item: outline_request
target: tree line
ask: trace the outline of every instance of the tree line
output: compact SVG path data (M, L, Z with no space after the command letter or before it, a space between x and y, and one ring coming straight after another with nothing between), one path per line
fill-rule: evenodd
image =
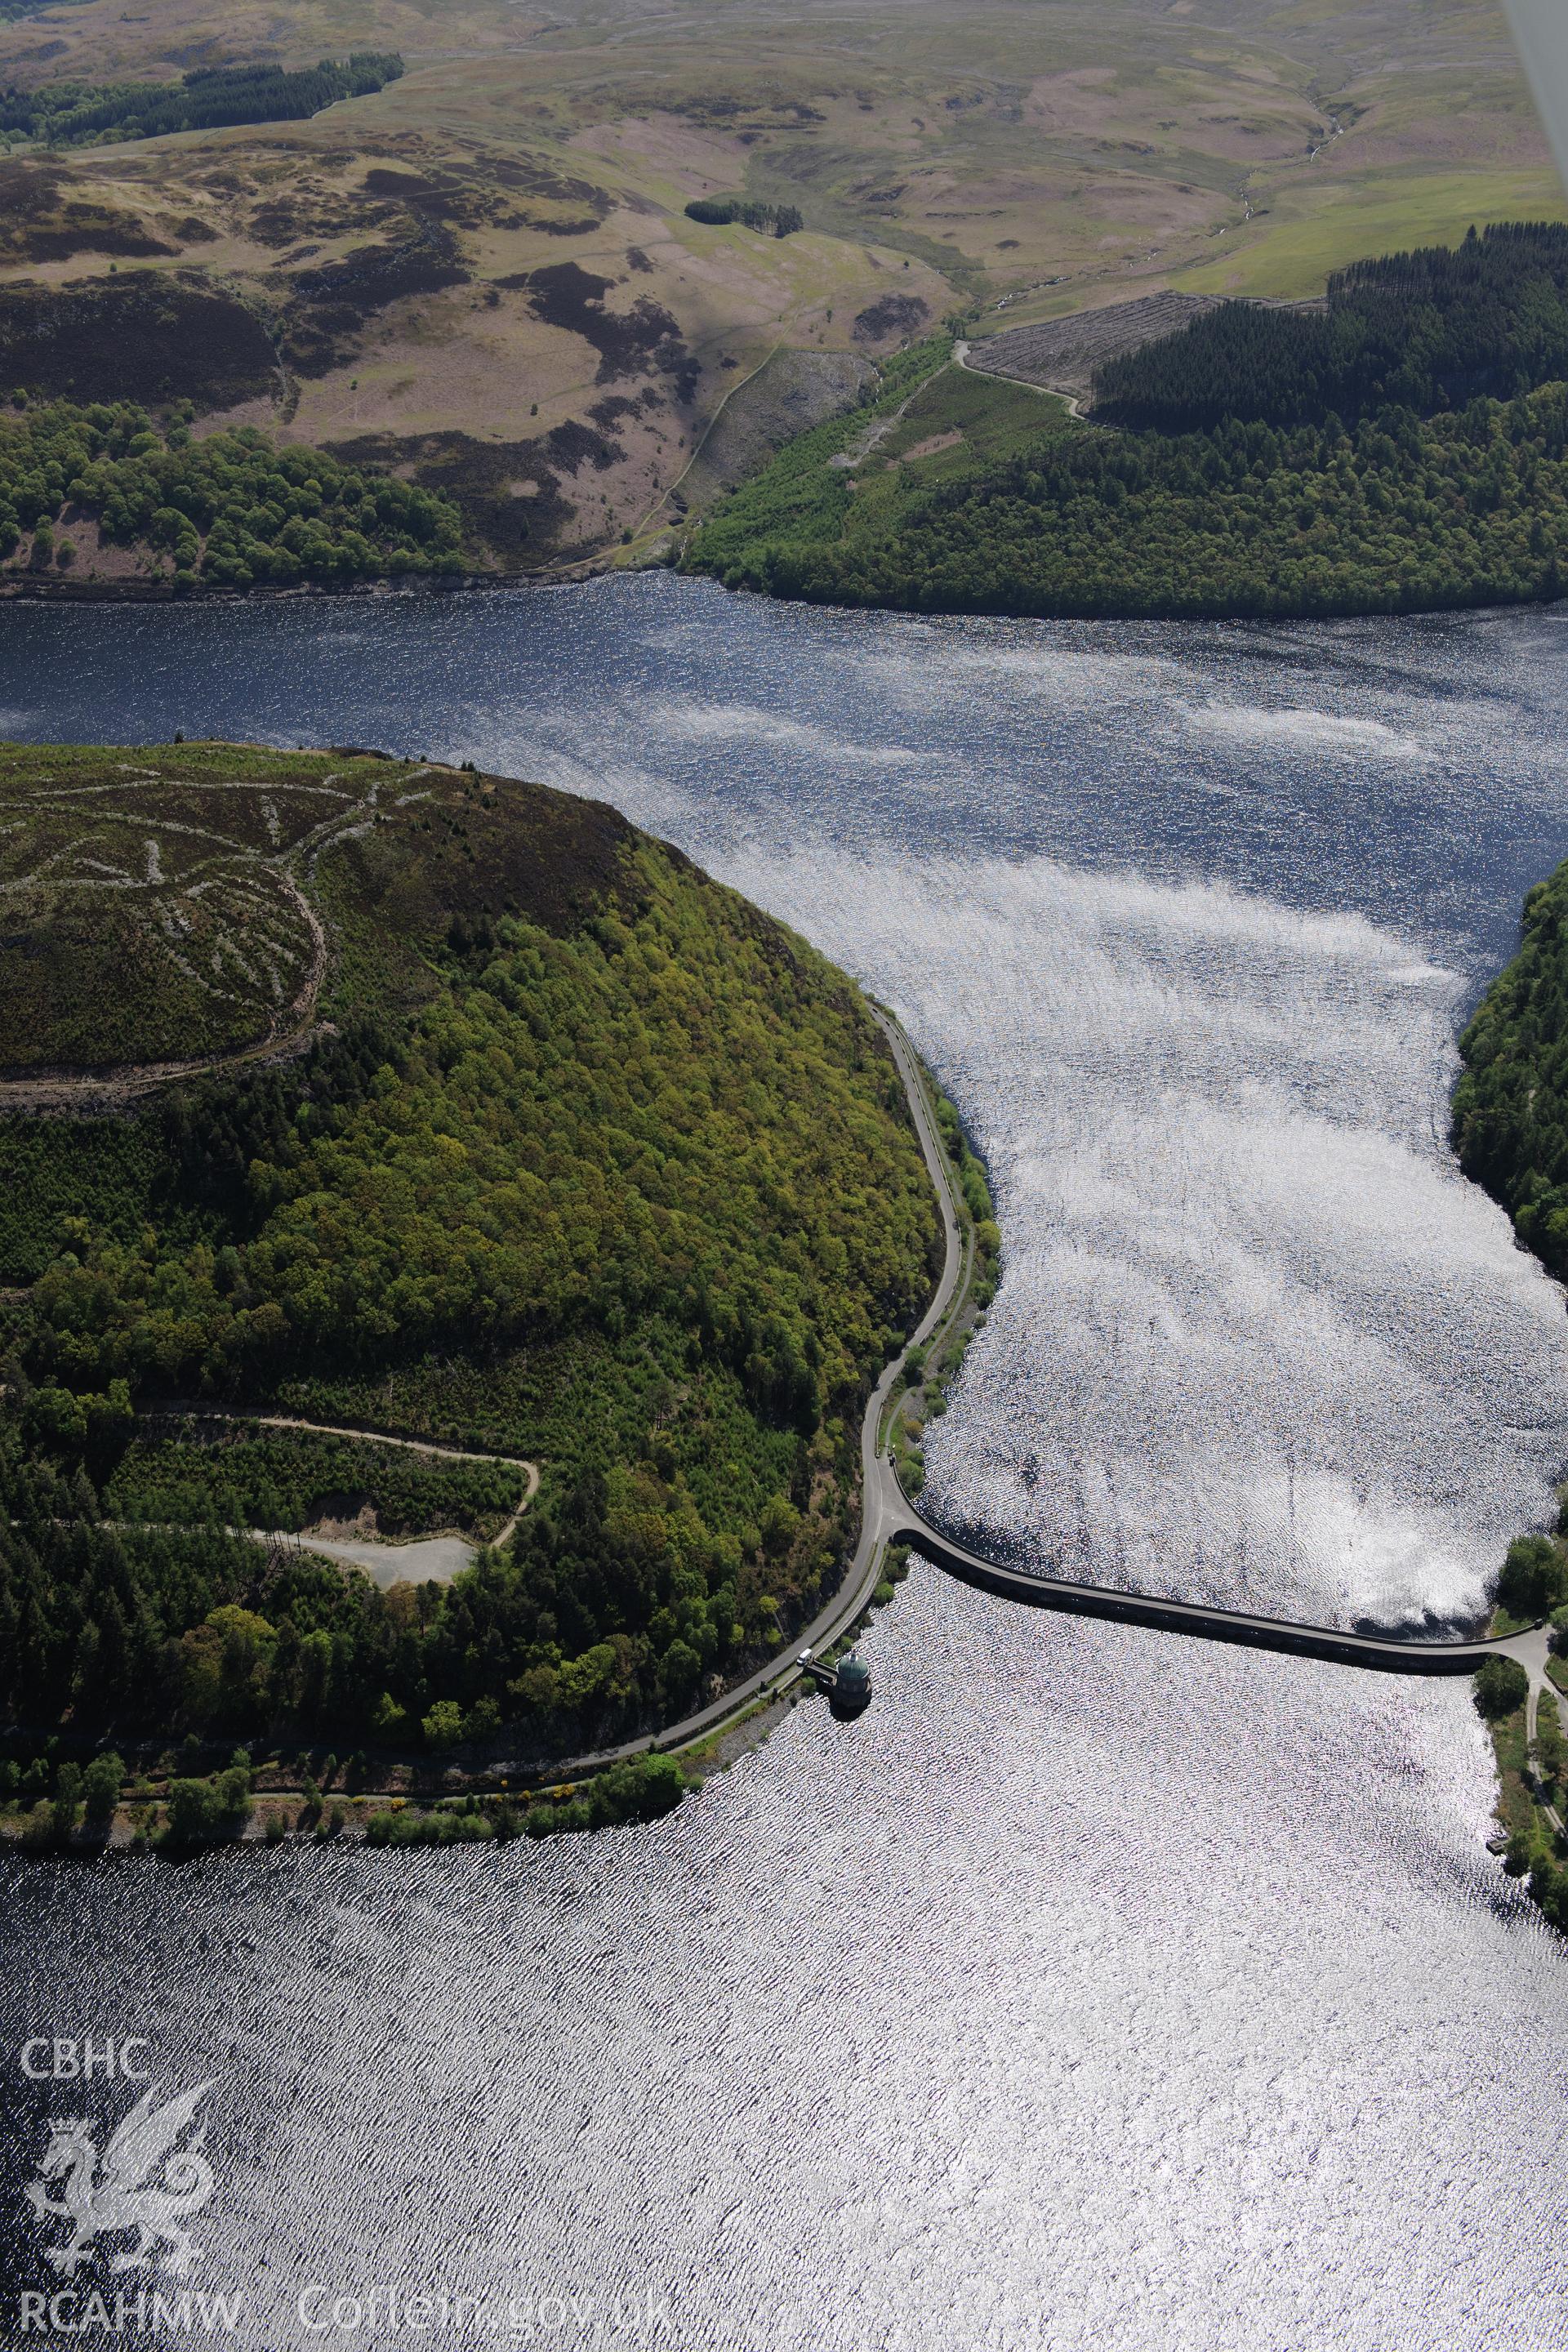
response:
M195 68L174 82L130 82L99 85L64 79L26 89L13 86L0 87L0 138L37 141L49 146L104 143L202 129L305 119L346 98L374 93L404 73L404 59L396 54L356 50L344 60L323 59L312 67L290 71L275 63Z
M19 393L0 418L0 559L16 559L33 574L70 572L80 558L73 530L90 520L109 545L143 550L177 588L329 583L463 571L461 520L451 500L386 473L342 465L324 450L278 444L252 426L195 437L184 410L165 428L134 404L30 403Z
M1208 432L1171 436L1043 428L1036 447L997 464L969 466L927 489L914 482L849 498L842 473L773 469L739 493L690 543L686 561L735 586L824 604L1050 616L1280 616L1439 609L1559 595L1568 573L1568 391L1559 383L1505 403L1476 398L1460 412L1424 420L1411 409L1385 409L1349 429L1337 419L1285 428L1233 420Z
M1484 994L1459 1043L1463 1067L1452 1101L1451 1137L1461 1168L1506 1208L1520 1239L1560 1279L1568 1280L1568 866L1567 862L1525 894L1520 951Z
M1485 1188L1510 1215L1518 1238L1561 1280L1568 1274L1568 862L1525 894L1520 950L1486 992L1460 1039L1462 1068L1452 1102L1451 1139L1465 1174ZM1521 1536L1509 1549L1495 1598L1510 1618L1526 1624L1549 1619L1552 1651L1568 1654L1568 1493L1563 1489L1556 1531ZM1531 1894L1552 1923L1568 1934L1568 1877L1532 1804L1527 1828L1515 1829L1505 1864L1515 1876L1528 1876ZM1489 1660L1478 1677L1477 1703L1495 1725L1501 1766L1510 1739L1521 1749L1515 1765L1522 1769L1522 1725L1508 1727L1527 1696L1528 1677L1511 1659ZM1538 1762L1561 1794L1568 1761L1556 1713L1542 1699Z

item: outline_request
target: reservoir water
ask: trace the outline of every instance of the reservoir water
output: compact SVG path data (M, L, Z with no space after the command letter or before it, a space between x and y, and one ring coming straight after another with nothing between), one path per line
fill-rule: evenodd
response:
M190 1866L0 1867L0 2238L9 2256L0 2342L25 2343L16 2290L54 2286L24 2196L62 2087L22 2080L14 2055L29 2035L143 2034L167 2091L212 2080L201 2286L245 2297L233 2341L262 2352L429 2340L752 2352L1367 2352L1559 2345L1568 2331L1568 1956L1486 1853L1493 1773L1466 1685L1422 1685L1014 1610L919 1567L866 1642L879 1696L852 1727L810 1706L667 1823L521 1851L221 1854ZM1456 1622L1475 1612L1511 1534L1549 1519L1568 1451L1568 1324L1562 1299L1447 1152L1447 1102L1465 1009L1513 946L1522 890L1567 853L1568 615L1554 611L1282 629L947 623L774 607L661 576L501 596L137 609L9 607L0 635L0 726L34 741L219 735L422 751L606 796L804 931L899 1011L990 1160L1007 1250L1002 1293L929 1451L932 1508L1076 1574L1328 1619ZM74 2099L110 2124L128 2100L96 2083Z

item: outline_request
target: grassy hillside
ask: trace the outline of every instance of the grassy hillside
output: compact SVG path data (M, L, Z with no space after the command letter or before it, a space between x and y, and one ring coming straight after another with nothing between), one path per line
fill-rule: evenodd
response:
M688 18L610 5L564 20L502 0L315 0L286 11L178 0L152 12L79 0L39 21L0 8L0 84L15 87L16 145L0 170L0 286L43 320L20 372L0 359L0 383L89 401L194 399L201 411L382 463L460 501L469 536L500 571L656 549L679 511L670 496L717 413L748 416L747 380L779 349L879 359L967 305L986 323L1039 318L1173 283L1277 294L1311 291L1356 252L1460 236L1469 221L1564 209L1497 8L1488 0L1372 0L1356 11L1171 7L1165 0L982 1L958 15L873 5L850 18L816 4L788 14L723 0ZM200 292L210 343L265 367L210 369L187 350L145 390L117 379L115 341L92 323L125 278L145 282L174 318ZM324 59L401 55L402 76L302 121L216 124L128 142L120 131L193 116L188 76L274 108ZM726 194L801 214L804 229L787 239L689 218L688 204ZM36 133L48 121L86 128L98 144L42 147Z
M857 1400L929 1290L940 1227L894 1065L854 988L804 943L602 806L511 781L370 757L201 745L128 751L5 751L0 797L14 915L0 943L8 1074L0 1083L1 1510L0 1709L33 1723L307 1733L417 1742L426 1720L542 1750L668 1716L771 1648L832 1588L853 1528ZM293 1524L369 1506L387 1528L485 1523L515 1500L516 1478L324 1438L169 1423L168 1409L190 1399L233 1415L258 1405L540 1460L542 1494L508 1545L448 1586L393 1587L229 1540L226 1524ZM169 1085L170 1061L203 1066Z

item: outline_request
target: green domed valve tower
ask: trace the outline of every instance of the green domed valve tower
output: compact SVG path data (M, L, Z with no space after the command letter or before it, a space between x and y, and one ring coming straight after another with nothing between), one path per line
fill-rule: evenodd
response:
M797 1663L804 1675L828 1695L833 1714L843 1720L860 1715L869 1703L872 1686L869 1668L853 1649L847 1652L834 1667L816 1659L809 1648L800 1652Z
M835 1715L848 1717L858 1715L868 1705L871 1696L871 1675L866 1664L853 1649L838 1662L835 1680L830 1692L830 1702Z

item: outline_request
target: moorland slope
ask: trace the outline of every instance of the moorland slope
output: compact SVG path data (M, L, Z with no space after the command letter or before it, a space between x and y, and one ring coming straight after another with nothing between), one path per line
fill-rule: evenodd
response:
M188 0L133 12L108 0L5 8L0 26L0 387L81 403L191 404L196 434L255 425L457 501L471 570L644 558L717 478L687 469L721 411L752 446L852 401L862 369L961 310L986 328L1054 316L1164 287L1304 295L1357 253L1458 236L1471 219L1561 215L1561 196L1498 10L1486 0L1365 0L1353 10L1120 0L1039 7L1002 0L954 11L876 0L850 18L815 1L785 14L737 0L655 16L623 5L540 12L502 0L317 0L289 11ZM105 588L174 570L174 525L99 542L59 516L81 580ZM729 194L802 215L796 235L691 219L688 204ZM800 378L783 411L764 363L782 349L845 362Z
M603 806L509 780L374 757L201 744L129 751L11 750L0 753L6 919L0 942L0 1717L34 1731L282 1736L407 1748L509 1736L514 1753L562 1753L679 1715L775 1649L827 1594L854 1543L858 1401L930 1291L941 1224L895 1063L854 986L799 940ZM376 1515L384 1529L497 1528L518 1502L516 1473L277 1425L288 1419L429 1437L542 1464L539 1497L500 1546L447 1584L378 1586L308 1552L269 1551L226 1530Z

